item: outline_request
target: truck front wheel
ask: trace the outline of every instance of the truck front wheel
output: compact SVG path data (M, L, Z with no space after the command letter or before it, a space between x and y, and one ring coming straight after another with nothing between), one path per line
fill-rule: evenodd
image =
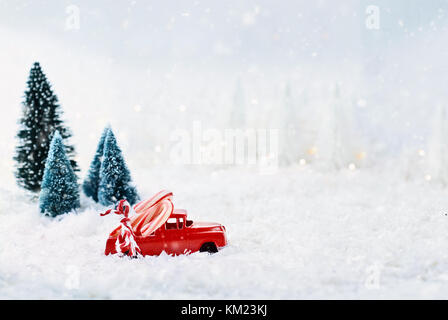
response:
M216 243L211 242L207 242L202 245L200 249L200 252L205 252L214 253L218 252L218 250L215 244Z

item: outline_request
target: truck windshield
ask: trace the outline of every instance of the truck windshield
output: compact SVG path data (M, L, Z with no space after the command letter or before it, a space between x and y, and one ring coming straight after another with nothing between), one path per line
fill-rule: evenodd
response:
M193 223L194 222L183 217L178 217L180 218L169 218L165 224L165 229L168 230L183 229L184 227L188 227L192 225Z

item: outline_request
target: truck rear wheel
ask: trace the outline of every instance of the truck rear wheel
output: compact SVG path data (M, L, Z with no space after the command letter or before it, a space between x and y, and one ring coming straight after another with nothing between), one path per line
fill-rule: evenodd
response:
M211 242L207 242L202 245L200 249L200 252L205 252L214 253L218 252L218 250L215 244L216 243Z

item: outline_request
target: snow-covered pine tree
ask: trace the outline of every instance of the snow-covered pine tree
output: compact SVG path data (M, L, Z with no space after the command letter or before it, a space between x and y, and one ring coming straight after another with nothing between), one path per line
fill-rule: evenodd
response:
M339 85L337 84L334 89L333 94L333 98L329 102L325 111L322 115L322 121L316 142L317 156L322 165L330 168L339 169L346 168L357 160L357 156L361 151L361 138L354 128L353 109L352 103L341 97Z
M14 159L17 161L15 174L19 185L33 192L38 192L40 188L46 161L52 136L57 129L64 140L71 137L71 133L64 125L60 118L61 112L57 97L53 92L49 83L38 62L36 62L31 69L25 93L25 99L23 102L23 116L20 122L20 128L17 136L19 141ZM78 171L78 167L74 157L74 147L67 145L65 147L72 167L74 171Z
M132 205L136 203L139 198L135 187L131 185L131 178L129 170L126 165L120 149L111 128L109 128L105 140L103 158L100 169L100 180L98 194L98 198L100 203L107 206L115 203L120 200L125 199Z
M230 115L230 126L233 128L244 128L246 125L246 117L245 100L244 91L242 85L242 81L238 77L233 98L233 104Z
M448 133L448 113L446 105L436 105L436 110L431 128L432 130L428 144L427 166L425 174L429 174L431 180L440 182L444 186L448 185L448 145L447 141ZM415 167L419 164L415 162L409 165L409 171L417 171Z
M91 198L96 202L98 202L98 193L100 178L100 170L104 152L104 146L106 137L108 132L110 128L108 125L104 130L99 141L95 155L90 165L90 168L86 178L83 184L83 190L86 195Z
M295 104L293 97L290 83L288 82L285 87L283 99L281 108L282 109L275 111L279 113L280 122L278 126L280 129L281 140L280 147L280 164L289 164L293 163L298 160L299 139L298 130L297 118Z
M77 182L77 177L74 172L69 161L61 135L56 131L51 142L47 160L45 166L40 195L39 199L41 212L54 217L71 211L80 207L79 192L79 186Z

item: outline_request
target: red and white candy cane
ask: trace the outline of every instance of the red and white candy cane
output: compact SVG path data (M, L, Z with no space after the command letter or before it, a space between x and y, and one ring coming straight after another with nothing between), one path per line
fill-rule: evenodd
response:
M99 215L103 216L113 213L120 215L121 213L124 217L121 221L120 229L120 233L117 237L115 244L115 248L117 253L122 253L129 256L134 257L141 255L141 251L138 245L135 240L135 235L130 224L129 213L131 209L131 205L125 200L120 200L118 204L116 209L110 209Z
M137 214L131 220L131 224L135 233L140 236L147 236L163 225L172 213L174 209L172 201L173 193L166 190L162 190L152 197L146 200L140 202L134 206L134 209Z
M163 225L172 213L174 209L172 201L173 194L169 191L163 190L150 198L140 202L133 206L136 214L131 217L129 223L135 236L147 236ZM111 232L111 236L114 237L120 235L121 225Z

